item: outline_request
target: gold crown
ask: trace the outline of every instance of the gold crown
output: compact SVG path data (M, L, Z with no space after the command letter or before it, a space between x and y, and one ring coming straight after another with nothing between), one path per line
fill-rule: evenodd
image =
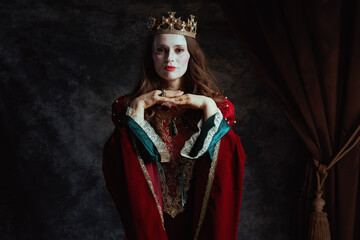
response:
M187 22L181 20L181 17L177 18L175 18L175 16L176 12L168 12L169 16L167 18L163 16L161 21L157 21L154 17L150 16L147 23L148 31L151 33L175 34L177 34L189 36L195 38L196 34L197 26L197 22L195 21L195 17L194 15L190 15L190 19L187 19Z

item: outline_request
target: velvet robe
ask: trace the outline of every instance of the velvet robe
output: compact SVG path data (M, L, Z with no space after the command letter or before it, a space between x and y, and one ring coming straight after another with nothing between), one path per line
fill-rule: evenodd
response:
M129 131L121 120L127 108L123 106L123 99L121 96L112 106L115 129L112 135L104 147L103 160L103 171L107 188L121 217L127 240L164 240L168 239L164 224L161 194L157 195L158 172L156 164L142 159L136 146L131 139ZM193 225L192 229L183 229L190 232L191 239L211 240L236 239L238 227L243 181L243 175L245 159L245 154L239 136L230 129L216 145L213 159L207 153L195 160L194 179L194 194L192 204ZM227 122L231 127L235 121L234 108L230 101L226 99L224 103L217 105Z

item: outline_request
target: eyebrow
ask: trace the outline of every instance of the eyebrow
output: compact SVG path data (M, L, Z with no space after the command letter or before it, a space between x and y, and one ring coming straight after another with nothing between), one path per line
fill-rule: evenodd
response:
M186 47L186 46L182 44L177 44L179 45L174 45L174 47ZM166 45L162 44L158 44L154 46L158 46L169 47Z

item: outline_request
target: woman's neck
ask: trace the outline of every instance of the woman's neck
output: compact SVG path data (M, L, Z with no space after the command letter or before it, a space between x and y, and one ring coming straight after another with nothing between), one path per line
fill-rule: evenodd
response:
M177 79L179 80L174 80L170 81L164 80L162 82L162 88L168 90L179 90L183 89L182 79Z

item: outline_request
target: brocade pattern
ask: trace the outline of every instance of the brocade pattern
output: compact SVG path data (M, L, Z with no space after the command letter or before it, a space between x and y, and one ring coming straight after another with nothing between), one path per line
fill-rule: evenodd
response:
M182 190L182 177L183 175L184 199L184 203L186 203L188 192L193 174L195 162L180 155L180 152L186 140L190 138L195 133L190 128L186 127L181 118L183 110L171 107L166 111L161 111L159 114L162 119L162 127L165 131L164 140L165 146L169 153L170 157L170 162L161 163L165 173L166 181L165 183L164 178L161 174L160 178L162 190L163 210L165 212L174 218L178 214L184 211L184 206L182 204L181 194ZM171 129L171 125L175 125L177 134L175 137L170 134Z

